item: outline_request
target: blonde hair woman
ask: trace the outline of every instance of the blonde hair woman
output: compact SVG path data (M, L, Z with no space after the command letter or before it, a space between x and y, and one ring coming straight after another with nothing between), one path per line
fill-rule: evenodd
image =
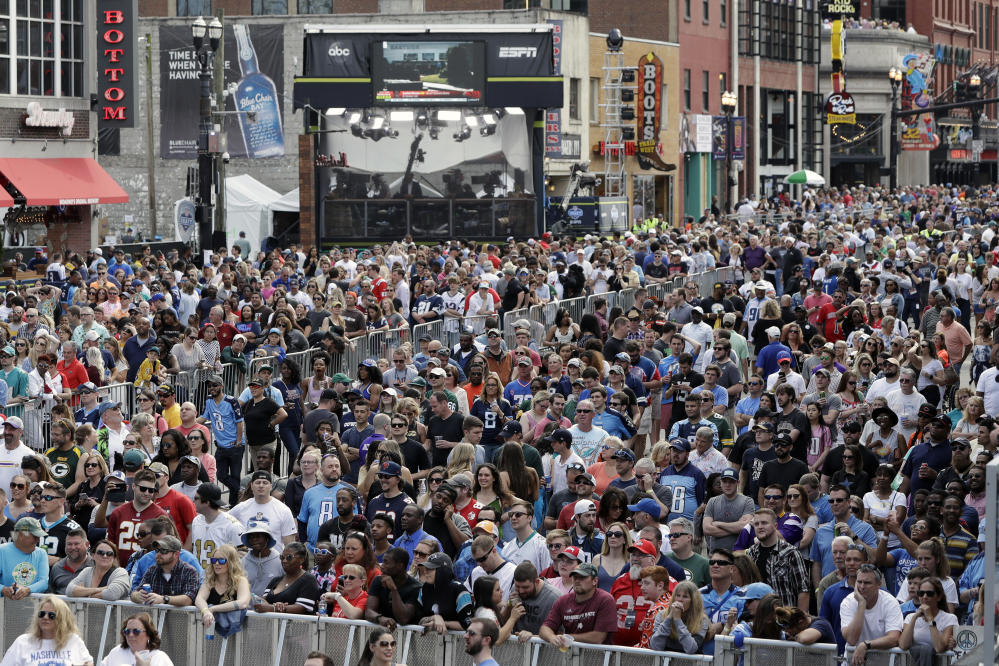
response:
M5 653L2 662L6 666L31 666L42 662L36 659L36 653L44 652L54 654L59 653L63 658L59 663L69 663L81 666L93 666L94 661L86 645L80 635L74 616L65 602L57 595L44 595L39 600L36 612L32 613L31 623L27 631L16 638Z
M475 465L475 449L473 445L464 441L453 448L446 470L446 475L449 479L460 473L466 473L471 479L474 465Z
M109 383L120 383L124 382L129 369L129 365L122 353L121 345L116 338L109 336L103 343L103 348L110 353L114 362L114 366L110 373Z
M650 640L649 646L652 650L680 652L694 654L700 651L708 630L708 621L704 610L703 599L696 585L690 581L682 581L674 588L668 611L664 611L661 622L657 626Z
M241 562L240 556L234 547L228 544L224 544L213 551L205 568L205 577L196 597L195 606L200 610L203 625L207 627L215 622L215 614L248 609L250 605L251 599L250 585Z

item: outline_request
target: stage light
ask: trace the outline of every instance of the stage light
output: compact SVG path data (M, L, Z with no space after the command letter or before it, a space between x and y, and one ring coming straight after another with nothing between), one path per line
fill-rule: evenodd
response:
M394 110L390 112L390 118L392 122L412 122L414 118L414 112L410 110Z
M468 124L464 124L459 131L454 133L453 135L454 141L461 142L470 138L471 136L471 128Z
M486 125L480 128L480 135L484 137L490 136L495 134L496 130L496 124Z
M325 115L331 117L343 114L346 109L342 108L329 108L325 111Z
M429 122L429 118L427 112L424 110L418 113L416 117L416 125L419 130L424 130L428 128Z
M349 118L349 122L352 124L358 123L361 120L362 116L360 112L352 112Z

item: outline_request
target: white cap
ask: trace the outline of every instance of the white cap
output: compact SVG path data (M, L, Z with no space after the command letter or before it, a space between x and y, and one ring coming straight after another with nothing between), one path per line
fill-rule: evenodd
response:
M772 326L768 328L767 327L766 332L769 338L780 338L781 332L779 328L775 326Z

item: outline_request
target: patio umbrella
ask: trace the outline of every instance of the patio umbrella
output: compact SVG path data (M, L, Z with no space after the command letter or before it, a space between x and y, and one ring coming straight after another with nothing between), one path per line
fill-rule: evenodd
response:
M787 184L800 184L812 186L824 186L826 182L823 176L808 169L794 172L783 179L783 182Z

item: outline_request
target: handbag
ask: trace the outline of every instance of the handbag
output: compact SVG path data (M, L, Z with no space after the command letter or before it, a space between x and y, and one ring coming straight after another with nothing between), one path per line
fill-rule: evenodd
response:
M242 630L247 612L246 608L241 610L231 611L215 614L215 632L217 636L224 638L234 634Z

